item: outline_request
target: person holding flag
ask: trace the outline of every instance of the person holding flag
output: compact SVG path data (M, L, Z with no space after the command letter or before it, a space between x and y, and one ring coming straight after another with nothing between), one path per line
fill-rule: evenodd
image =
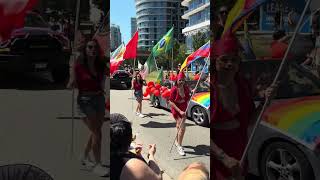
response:
M186 156L184 150L182 146L182 143L186 129L185 125L185 121L187 117L186 114L186 110L191 97L190 96L190 89L185 84L185 74L181 71L178 75L177 80L174 86L172 87L170 96L169 101L169 103L171 107L171 112L173 116L176 121L176 126L178 134L177 137L177 141L175 141L175 144L177 148L178 153L182 156Z

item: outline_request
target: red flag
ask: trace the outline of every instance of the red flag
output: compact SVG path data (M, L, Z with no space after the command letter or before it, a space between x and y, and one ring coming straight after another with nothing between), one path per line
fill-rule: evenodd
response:
M128 43L126 46L126 50L123 57L125 59L132 59L136 58L137 54L137 50L138 38L138 31L136 31L136 32L132 38Z
M15 29L22 28L24 25L24 19L26 15L27 11L31 10L33 6L37 3L37 0L12 0L8 1L4 1L0 2L0 41L4 41L9 39L11 35L11 34Z

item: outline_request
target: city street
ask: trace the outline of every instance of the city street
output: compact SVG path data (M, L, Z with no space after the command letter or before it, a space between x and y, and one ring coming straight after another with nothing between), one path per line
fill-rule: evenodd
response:
M34 165L46 171L56 180L94 180L107 179L99 177L81 166L80 159L83 149L88 137L88 131L77 115L77 110L75 105L75 112L76 116L74 126L74 150L73 157L71 157L71 148L72 118L71 114L72 91L64 89L64 85L57 85L52 83L50 75L46 74L30 74L26 76L19 75L15 77L4 75L0 75L0 97L1 101L0 112L1 116L0 135L1 146L0 161L0 165L20 163L26 163ZM109 135L108 126L106 122L103 128L102 159L104 164L109 165L108 159L109 155L108 147L109 141L107 138Z
M155 143L157 146L156 158L161 168L168 175L175 180L186 166L194 162L203 162L208 169L210 166L210 162L209 158L210 153L209 149L210 137L210 129L195 125L192 121L188 120L186 124L187 128L183 144L187 156L179 156L174 145L171 154L169 151L176 134L175 122L170 112L162 109L157 109L151 106L148 100L143 100L143 113L148 116L142 118L135 116L133 110L136 106L136 102L133 99L133 90L124 90L120 87L116 90L112 88L110 93L111 97L111 113L120 113L126 116L131 121L133 121L133 128L134 134L137 134L137 139L143 143L144 153L147 153L148 144Z

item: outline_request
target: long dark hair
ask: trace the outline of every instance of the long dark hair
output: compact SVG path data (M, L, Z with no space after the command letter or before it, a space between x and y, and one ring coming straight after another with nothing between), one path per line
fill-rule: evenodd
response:
M102 55L101 57L100 50L101 48L99 44L95 39L90 39L92 40L87 40L86 42L81 48L80 52L81 54L79 58L80 59L80 63L84 65L87 69L89 69L87 53L86 52L86 48L88 43L92 41L93 42L95 42L96 46L96 51L97 55L95 60L94 62L96 69L98 73L104 73L106 70L106 65L104 61Z

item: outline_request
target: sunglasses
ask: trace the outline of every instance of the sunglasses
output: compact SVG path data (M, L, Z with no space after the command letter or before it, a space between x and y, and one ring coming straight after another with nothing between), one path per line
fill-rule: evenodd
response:
M220 14L227 14L229 12L225 11L220 11Z
M87 48L91 50L92 49L97 47L92 45L91 45L87 45Z

